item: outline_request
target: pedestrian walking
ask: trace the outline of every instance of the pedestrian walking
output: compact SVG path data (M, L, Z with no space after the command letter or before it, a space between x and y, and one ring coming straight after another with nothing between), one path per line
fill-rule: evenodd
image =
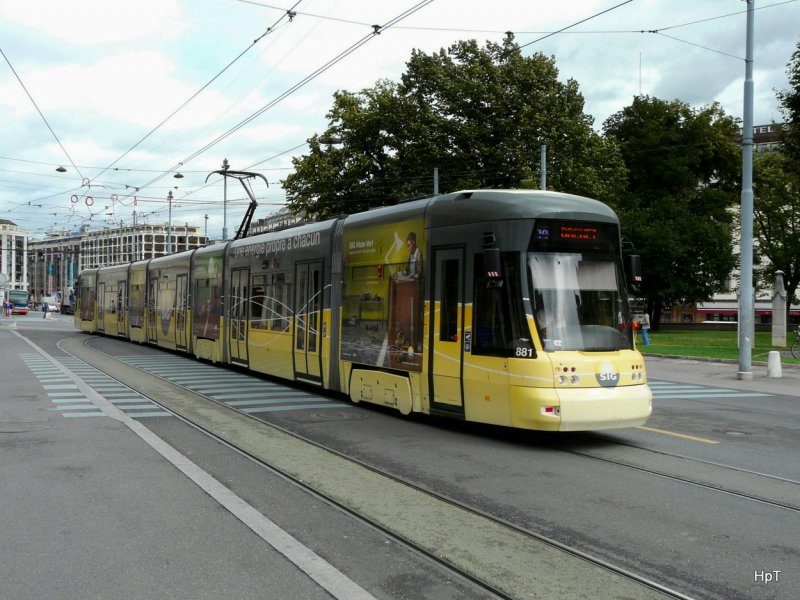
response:
M43 312L43 319L46 319L48 316L49 307L47 302L43 302L42 308Z
M650 341L649 332L651 324L649 315L646 311L641 318L641 325L643 345L645 346L650 345Z

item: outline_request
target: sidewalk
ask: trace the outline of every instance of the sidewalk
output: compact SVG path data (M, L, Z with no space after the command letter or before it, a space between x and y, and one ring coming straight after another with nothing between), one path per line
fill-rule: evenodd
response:
M800 366L796 365L781 364L782 378L767 377L767 363L753 363L751 368L752 380L739 379L738 374L739 368L738 361L713 360L685 357L673 357L662 355L645 355L648 378L713 386L791 396L800 397Z
M0 344L4 354L0 366L0 444L4 456L0 464L3 498L0 507L0 598L23 600L45 598L117 598L214 600L221 597L258 598L265 596L320 600L333 597L273 545L262 542L250 527L185 473L192 463L176 450L169 448L179 459L180 469L157 449L113 413L69 414L55 408L82 395L60 367L61 354L53 347L61 332L47 334L51 322L34 313L17 318L0 319ZM250 462L234 455L224 458L236 474L230 476L241 484L238 472L251 476L259 489L281 491L279 480L264 470L247 471ZM224 449L202 434L187 430L179 437L195 451L194 459L214 460ZM306 494L289 506L302 516L310 510ZM173 417L165 416L162 427L182 428ZM17 332L24 328L35 335L24 337ZM135 421L135 430L150 431ZM210 482L214 478L197 469Z

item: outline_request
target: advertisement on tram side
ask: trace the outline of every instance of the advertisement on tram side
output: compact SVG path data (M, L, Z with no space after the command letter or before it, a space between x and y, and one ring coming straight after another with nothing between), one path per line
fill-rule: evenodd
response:
M412 371L420 371L422 354L422 317L423 299L422 290L424 259L422 252L424 246L424 222L422 218L398 222L344 230L344 252L341 351L341 359L360 363Z
M220 253L207 256L197 255L193 268L193 305L192 334L200 338L215 340L220 337L220 326L223 271L223 255Z

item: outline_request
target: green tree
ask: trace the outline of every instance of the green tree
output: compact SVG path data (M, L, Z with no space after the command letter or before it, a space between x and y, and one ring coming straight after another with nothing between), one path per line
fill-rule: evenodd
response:
M789 89L776 92L784 122L781 135L782 148L780 152L757 153L754 159L754 236L762 262L755 262L755 274L758 282L766 288L772 285L775 271L783 270L788 305L798 301L797 291L800 284L800 42L787 65Z
M628 172L628 190L619 198L618 209L624 233L642 256L644 274L642 292L656 329L664 304L702 302L723 289L724 283L736 263L732 249L733 214L731 210L739 197L737 186L741 156L735 140L738 124L716 104L696 110L679 100L667 101L638 95L630 106L611 116L604 124L604 132L619 144Z
M756 263L755 272L757 280L765 287L772 287L775 271L780 270L784 272L784 282L787 292L787 310L792 303L797 301L797 291L800 286L800 174L791 167L792 163L790 158L779 152L761 152L754 157L754 237L757 241L758 253L766 262Z
M335 93L333 106L328 113L329 126L322 136L312 138L308 155L293 159L295 170L283 183L291 207L318 218L394 203L403 198L429 194L433 191L432 176L434 167L439 168L441 192L477 187L498 188L518 187L526 180L539 177L539 145L548 146L548 188L610 200L625 186L624 164L614 142L599 135L592 129L593 119L583 113L584 102L575 81L560 82L554 60L539 53L525 58L510 35L502 44L488 43L482 48L474 40L462 41L431 55L414 50L399 83L380 81L374 87L357 93L342 91ZM339 144L320 144L320 140L336 140Z
M776 95L781 105L780 110L784 119L784 126L781 134L783 151L795 164L796 169L800 164L800 41L787 66L787 74L789 82L789 89L777 92Z

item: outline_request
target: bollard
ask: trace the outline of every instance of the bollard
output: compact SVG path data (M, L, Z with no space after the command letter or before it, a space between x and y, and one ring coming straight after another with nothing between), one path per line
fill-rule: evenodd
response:
M768 361L767 376L771 378L782 378L782 371L780 355L780 351L770 351L768 355Z

